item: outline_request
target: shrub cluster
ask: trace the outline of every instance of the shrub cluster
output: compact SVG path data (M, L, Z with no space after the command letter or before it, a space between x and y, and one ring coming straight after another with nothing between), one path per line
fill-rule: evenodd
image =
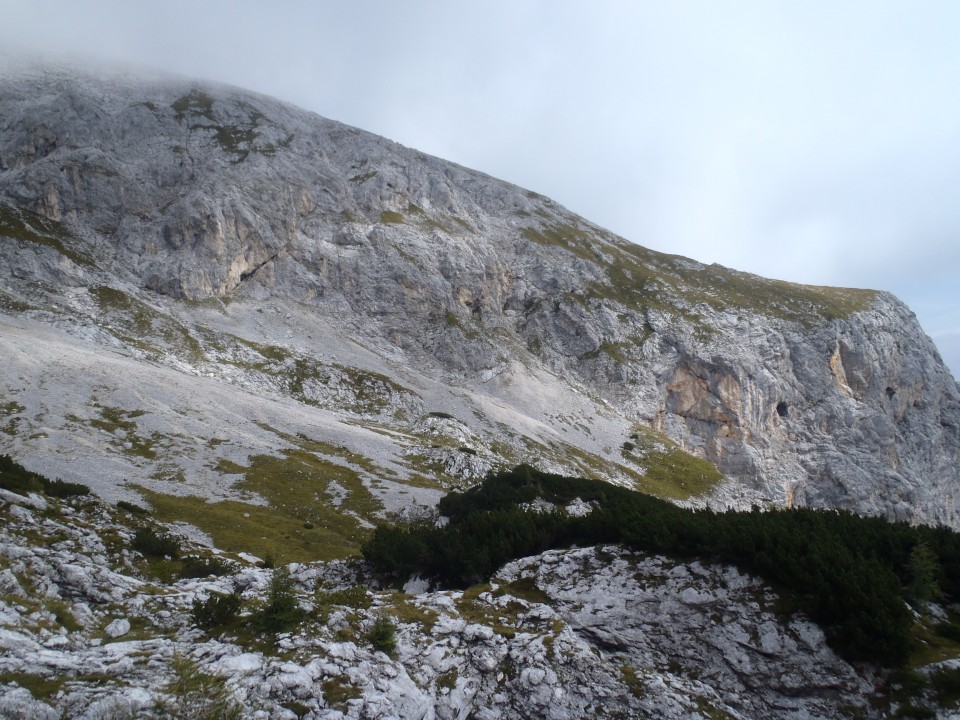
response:
M364 608L369 607L371 603L371 599L367 592L366 587L359 585L355 585L341 590L328 591L318 588L315 594L317 605L322 607L343 606L354 608Z
M175 560L179 555L180 549L180 540L174 536L164 533L159 533L150 527L144 527L137 531L131 543L133 549L149 557L168 557Z
M219 577L229 574L232 570L231 564L217 557L204 558L196 556L189 556L182 559L182 567L180 573L181 578L185 579L204 578L212 575Z
M294 627L303 617L303 613L300 607L294 591L293 580L288 570L284 567L274 570L272 577L266 605L255 615L255 625L262 631L270 633L278 633L287 631Z
M205 629L227 626L235 620L239 614L242 603L240 595L236 593L225 594L221 593L213 593L203 600L195 599L192 606L192 618L196 626Z
M372 626L365 635L366 639L374 649L389 654L393 652L396 646L396 625L390 618L385 615L378 615Z
M121 509L129 513L142 516L147 515L148 511L144 508L128 501L120 500L116 504L117 508Z
M939 667L931 675L930 680L939 704L946 707L956 707L960 700L960 668L956 667Z
M60 498L87 495L91 492L88 486L80 483L68 482L58 479L49 479L37 473L31 472L15 461L8 455L0 455L0 488L20 493L25 492L33 492L46 494L47 496Z
M59 479L49 480L43 477L43 492L50 497L56 497L60 498L76 496L84 496L90 494L90 488L84 484L64 481Z
M461 588L486 579L507 561L562 546L612 543L682 559L696 558L731 563L777 587L787 608L803 612L822 627L831 645L850 661L865 660L896 667L906 661L912 646L910 631L913 619L905 602L920 603L936 597L951 601L960 600L960 535L944 527L917 527L842 512L801 509L721 513L688 510L645 495L597 481L547 474L525 465L491 476L482 484L463 493L453 492L442 499L438 510L450 520L444 528L425 523L378 527L363 552L379 573L401 580L416 573ZM519 507L539 497L562 507L577 497L596 506L593 512L581 518L558 513L532 513Z

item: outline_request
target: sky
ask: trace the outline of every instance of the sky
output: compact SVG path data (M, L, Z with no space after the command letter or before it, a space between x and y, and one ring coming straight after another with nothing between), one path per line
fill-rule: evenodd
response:
M470 3L428 0L275 1L165 0L0 0L0 47L9 51L67 53L137 64L256 90L549 196L588 219L644 246L788 281L890 290L910 306L954 373L960 379L960 41L960 3L950 0L891 1L673 0L488 0Z

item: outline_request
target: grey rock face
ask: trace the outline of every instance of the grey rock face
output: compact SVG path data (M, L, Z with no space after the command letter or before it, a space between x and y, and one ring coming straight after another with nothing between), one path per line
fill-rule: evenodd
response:
M657 678L645 675L644 668L672 669L675 676L693 678L703 685L700 693L706 705L735 716L830 717L852 697L863 698L871 693L867 679L856 674L825 645L820 629L799 618L785 625L775 616L775 598L759 583L731 568L697 563L680 564L654 556L637 555L610 547L546 553L509 564L498 575L505 580L532 579L551 599L551 603L576 633L610 653L620 653L643 686L656 685ZM639 703L653 717L664 698L653 696Z
M451 384L477 386L498 403L517 394L520 381L502 382L507 368L520 369L597 402L594 410L655 429L716 466L750 494L746 500L726 488L708 501L721 507L756 501L843 508L909 520L960 526L960 391L907 307L886 293L792 286L645 250L616 237L536 194L269 99L226 87L209 87L174 79L149 80L44 68L7 70L0 95L0 204L11 228L21 209L71 229L73 237L58 256L23 242L5 243L0 277L14 298L35 287L86 287L122 283L147 298L153 292L176 300L185 316L201 301L297 303L353 334L376 353ZM434 458L470 476L489 466L476 459ZM590 455L601 451L586 438L573 442ZM319 353L325 338L317 337L302 345ZM607 443L605 464L618 457Z
M188 658L230 697L245 717L329 719L384 717L443 718L529 718L633 717L675 720L721 716L741 719L865 717L884 717L884 697L873 697L874 670L849 666L827 647L820 629L798 617L785 622L774 612L775 594L762 583L729 567L677 562L611 547L552 551L506 565L490 584L465 591L437 591L412 594L356 589L362 570L354 563L304 563L289 566L299 604L308 611L304 621L270 643L253 640L248 626L270 587L271 571L231 559L230 575L165 582L141 573L138 555L125 549L134 532L118 511L94 500L56 502L38 537L38 526L14 515L6 500L0 502L0 553L6 585L48 587L44 597L3 594L0 605L0 717L166 717L157 707L203 706L210 699L183 681L174 658ZM193 625L193 603L232 591L242 596L240 625L205 633ZM397 648L389 656L373 647L365 634L382 615L395 619ZM82 592L61 573L66 562L91 579ZM212 551L184 540L184 552L208 554ZM320 599L353 586L320 608ZM85 598L108 598L110 602L84 602Z
M666 399L657 421L668 435L683 439L685 447L712 460L734 477L756 477L769 497L788 504L841 508L905 520L956 525L958 521L956 461L958 396L955 382L943 366L931 341L924 335L909 310L889 294L877 294L868 309L817 328L804 329L757 318L737 320L723 339L712 340L679 362L666 384Z

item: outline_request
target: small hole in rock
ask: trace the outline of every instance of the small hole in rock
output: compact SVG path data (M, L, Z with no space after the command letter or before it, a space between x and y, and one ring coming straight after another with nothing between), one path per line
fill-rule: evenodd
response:
M776 409L777 414L781 417L786 417L788 414L788 405L782 401L777 404Z

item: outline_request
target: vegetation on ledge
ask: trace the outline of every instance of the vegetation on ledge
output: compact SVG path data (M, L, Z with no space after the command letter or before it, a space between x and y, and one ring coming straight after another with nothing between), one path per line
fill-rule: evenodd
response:
M571 224L543 215L537 227L526 227L521 230L523 237L532 242L565 250L581 260L599 265L605 272L606 278L589 286L584 299L599 298L640 310L652 308L676 314L707 331L693 307L703 302L716 310L739 309L796 322L808 327L867 309L876 296L875 291L803 285L765 278L715 265L708 266L679 256L666 254L627 242L609 232L580 223Z
M62 224L40 215L5 203L0 203L0 238L17 240L51 248L78 265L92 267L93 263L86 257L69 246L75 239L69 229Z

